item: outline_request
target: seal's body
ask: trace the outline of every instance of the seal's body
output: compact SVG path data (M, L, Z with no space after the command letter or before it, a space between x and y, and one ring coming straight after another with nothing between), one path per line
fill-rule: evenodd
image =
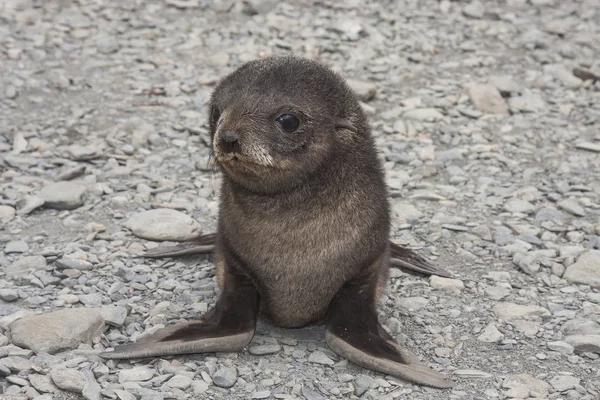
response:
M213 92L210 108L210 131L213 155L223 173L218 229L213 241L220 296L215 306L202 320L168 328L139 343L122 346L102 356L110 358L133 358L171 354L239 350L251 341L258 316L280 327L299 327L325 320L327 344L339 354L360 365L423 384L438 387L449 387L450 383L399 347L377 321L376 302L386 283L390 255L405 252L389 242L390 218L384 176L367 120L356 97L341 77L317 62L293 57L274 57L247 63L222 80Z

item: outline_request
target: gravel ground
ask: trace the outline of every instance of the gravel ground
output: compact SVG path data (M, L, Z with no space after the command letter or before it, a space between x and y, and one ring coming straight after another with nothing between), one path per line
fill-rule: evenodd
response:
M0 0L0 394L0 399L173 399L177 398L276 399L479 399L530 398L598 400L600 393L600 4L597 0L413 1L216 1ZM147 260L135 257L161 240L174 241L215 229L219 175L208 167L206 103L216 80L245 61L285 52L323 60L348 78L364 102L383 157L391 191L395 242L411 246L457 275L455 281L394 272L380 308L380 319L398 341L456 382L455 389L444 391L422 388L351 364L327 350L322 327L285 331L262 325L250 346L238 354L209 354L131 362L105 361L96 355L103 349L142 337L165 325L197 317L213 305L218 293L210 257Z

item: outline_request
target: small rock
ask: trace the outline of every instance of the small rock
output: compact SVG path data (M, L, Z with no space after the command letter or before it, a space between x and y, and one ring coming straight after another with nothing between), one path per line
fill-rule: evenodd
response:
M491 377L492 375L483 371L470 369L466 369L462 370L455 370L453 374L460 377L464 379L477 379L481 378L486 379Z
M0 289L0 299L6 302L10 302L15 300L19 298L18 292L16 290L12 289Z
M456 279L452 279L441 277L434 275L432 275L429 280L430 285L435 289L448 290L454 292L458 292L464 289L464 283L460 280Z
M43 206L45 203L43 199L37 196L26 196L17 203L18 209L18 215L28 215L33 211Z
M545 102L540 95L534 94L524 94L517 97L511 97L509 100L509 106L512 108L525 113L533 113L540 112L545 110L547 106Z
M7 222L11 220L16 215L16 211L13 207L5 205L0 205L0 222L6 223Z
M54 384L59 388L68 391L78 393L82 393L86 384L86 380L82 373L76 369L64 368L51 369L50 376Z
M324 353L320 351L314 351L309 355L308 360L310 362L323 365L333 366L336 363Z
M104 328L104 321L98 310L78 308L60 310L33 316L27 316L16 321L10 325L10 335L14 344L32 350L36 353L45 352L53 354L61 350L77 348L82 343L91 344L100 337Z
M512 77L504 75L498 76L492 76L488 81L488 83L494 86L499 91L501 95L505 96L509 96L520 93L521 89L519 85L514 81Z
M128 314L127 308L122 306L118 306L108 305L109 306L104 306L99 310L106 323L110 324L117 327L122 326Z
M145 366L138 366L128 369L121 370L118 377L119 383L130 382L148 381L154 377L155 371Z
M28 375L28 378L30 383L34 388L40 392L45 393L55 393L58 389L54 384L50 376L48 375L34 374Z
M485 11L485 7L481 2L477 1L473 1L463 7L462 12L465 16L476 19L480 19L484 17Z
M183 213L172 209L155 209L136 214L128 220L125 226L132 231L135 236L149 240L164 241L182 241L192 239L201 233L201 229L199 223Z
M411 204L398 202L393 204L392 209L395 216L399 219L399 223L410 223L420 219L423 215L416 207Z
M585 211L583 207L575 200L571 199L567 199L558 203L558 206L562 209L574 215L583 217L584 215L585 217Z
M506 321L522 318L528 316L549 316L550 312L545 308L533 305L519 305L514 303L506 302L497 304L494 308L494 312L498 318Z
M264 345L252 346L248 348L248 352L251 354L256 355L260 355L273 354L278 352L281 350L281 346L277 344L267 344L269 345Z
M358 375L355 380L354 382L355 390L355 394L356 396L360 396L363 394L369 389L371 385L373 380L369 376L365 375Z
M562 332L566 335L580 335L595 334L600 331L600 324L596 322L589 319L578 318L568 321L563 324L561 328Z
M549 342L548 341L547 346L550 350L558 352L562 354L573 354L574 352L574 347L570 344L566 342L562 341L555 341L553 342Z
M478 341L488 343L496 343L501 341L505 337L496 327L493 323L489 323L486 327L482 332L477 338Z
M427 306L429 302L429 300L425 298L421 297L409 297L407 298L400 298L396 300L396 305L407 310L417 311Z
M237 369L234 367L225 367L227 368L222 368L216 371L212 377L214 384L220 387L228 388L234 385L237 380Z
M29 246L26 242L21 240L16 240L18 241L13 241L9 242L5 245L4 252L5 254L18 253L25 253L29 250Z
M534 205L527 201L521 199L513 198L506 202L504 206L505 210L512 213L522 213L527 214L532 213L535 209Z
M253 393L251 398L254 399L266 399L270 397L271 395L271 391L267 390L263 390L265 391L258 391Z
M562 83L566 87L574 89L578 88L582 85L583 81L577 77L572 74L564 65L560 64L556 64L552 65L548 65L544 68L549 74Z
M15 261L9 266L5 268L5 272L8 276L13 278L18 277L22 277L28 275L32 271L36 271L45 269L47 264L46 259L42 256L27 256Z
M444 115L437 110L433 108L423 108L419 109L415 109L407 111L402 115L405 119L421 121L430 122L435 122L443 119Z
M92 371L88 369L83 371L83 375L85 380L85 384L82 393L83 397L87 400L101 400L101 387L96 380Z
M87 270L93 270L93 264L88 261L74 258L63 257L55 262L55 266L59 269L69 269L82 270L80 271Z
M575 389L579 385L580 379L573 376L565 375L558 375L550 380L550 384L556 391L560 392L564 392L570 389Z
M543 396L547 395L550 388L549 384L541 380L537 379L532 376L528 374L521 374L517 375L508 375L502 384L504 388L512 389L513 388L525 388L529 390L537 393Z
M192 381L192 379L186 376L182 375L175 375L175 376L167 381L167 385L171 387L172 388L176 388L181 390L185 390L186 389L191 385Z
M563 278L570 282L584 284L596 287L600 287L600 250L590 250L582 254L581 254L575 263L569 266L563 275Z
M86 188L83 186L74 182L66 181L64 182L57 182L49 184L42 189L39 193L39 197L43 199L45 203L43 204L47 207L60 210L71 210L79 207L83 205Z
M484 113L499 115L509 115L509 109L497 88L490 84L479 84L477 85L470 86L468 90L471 101L476 109Z
M573 335L565 337L565 341L570 344L574 347L576 353L589 352L596 353L600 354L600 334L591 334L589 335Z

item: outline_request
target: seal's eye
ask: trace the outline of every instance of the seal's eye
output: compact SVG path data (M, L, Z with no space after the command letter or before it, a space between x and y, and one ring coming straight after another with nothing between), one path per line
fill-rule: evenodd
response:
M292 133L296 131L298 128L300 124L299 120L294 116L290 114L283 114L278 117L277 117L276 121L284 131L288 133Z

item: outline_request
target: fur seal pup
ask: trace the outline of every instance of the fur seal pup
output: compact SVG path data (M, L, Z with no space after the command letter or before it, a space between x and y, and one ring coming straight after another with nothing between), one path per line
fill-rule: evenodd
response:
M377 301L387 282L391 254L409 265L414 253L390 243L390 214L384 174L366 117L355 94L340 76L320 63L287 55L248 62L221 80L211 96L209 127L213 154L223 174L217 232L214 236L204 236L197 245L204 251L213 251L220 294L215 306L199 320L166 328L136 343L116 347L114 351L102 353L102 358L127 359L193 353L239 351L251 341L258 317L278 327L295 328L324 321L326 325L326 342L334 352L361 366L430 387L447 388L453 384L399 346L378 321L376 309ZM429 274L437 271L425 262L422 266Z

